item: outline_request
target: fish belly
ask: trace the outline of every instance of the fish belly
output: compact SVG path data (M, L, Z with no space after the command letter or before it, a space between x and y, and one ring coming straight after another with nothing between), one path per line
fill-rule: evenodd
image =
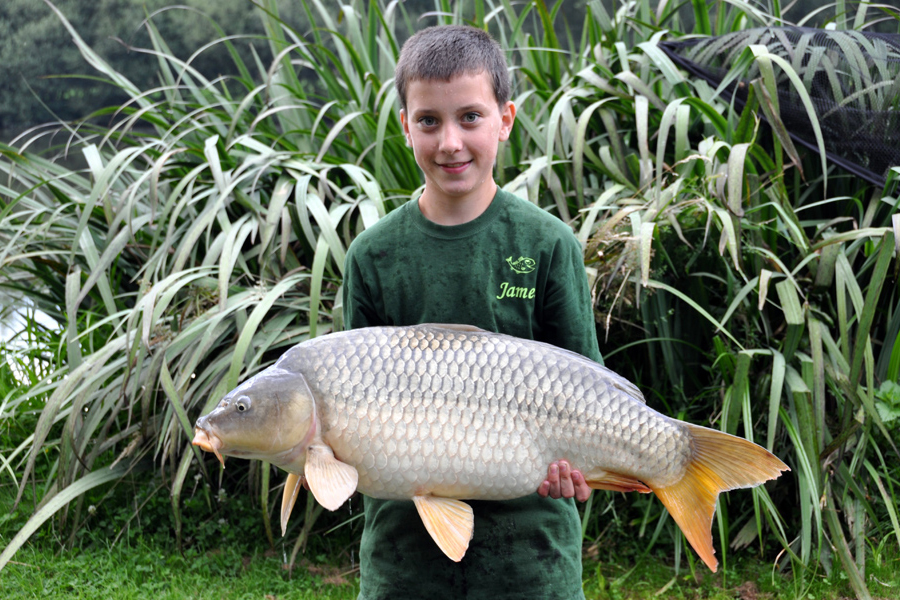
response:
M463 499L511 499L535 492L545 477L549 463L564 458L590 478L609 471L661 486L679 480L690 457L690 439L679 423L648 408L636 388L617 374L579 355L546 344L483 332L419 326L410 328L372 328L333 335L302 345L304 356L285 357L296 368L301 369L316 398L323 438L339 460L358 468L360 492L374 497L400 499L426 494Z

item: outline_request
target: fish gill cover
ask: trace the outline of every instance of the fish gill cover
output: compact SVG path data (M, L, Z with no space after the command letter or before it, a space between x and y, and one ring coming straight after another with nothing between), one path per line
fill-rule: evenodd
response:
M889 168L900 165L900 35L869 32L828 30L797 27L766 27L741 31L719 36L664 42L659 45L673 61L692 74L717 87L726 79L745 49L752 45L764 45L769 53L783 58L796 72L809 95L820 125L828 159L875 185L884 186ZM783 70L775 69L780 117L794 141L818 153L815 133L800 94ZM724 89L733 96L736 105L742 109L747 99L747 83L761 76L758 63L754 60L744 72Z

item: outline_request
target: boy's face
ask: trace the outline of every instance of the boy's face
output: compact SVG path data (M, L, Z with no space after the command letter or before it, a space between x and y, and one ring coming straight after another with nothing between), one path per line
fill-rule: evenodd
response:
M425 174L426 188L423 197L434 206L469 200L490 202L495 192L493 169L499 142L507 140L515 118L515 106L509 101L502 107L498 106L488 73L483 72L475 75L460 75L447 82L414 80L407 86L407 108L401 111L401 121L408 141L413 148L416 162Z

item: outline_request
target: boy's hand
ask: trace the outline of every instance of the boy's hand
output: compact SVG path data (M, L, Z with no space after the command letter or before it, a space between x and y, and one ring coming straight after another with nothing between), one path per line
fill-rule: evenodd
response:
M557 461L549 465L547 478L539 487L537 493L543 497L550 497L555 499L572 497L581 502L586 501L590 496L592 489L587 485L581 472L577 470L572 470L567 461Z

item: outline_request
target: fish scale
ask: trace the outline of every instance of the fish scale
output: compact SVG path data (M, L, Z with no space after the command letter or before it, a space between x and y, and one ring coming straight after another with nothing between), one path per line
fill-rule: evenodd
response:
M452 561L463 559L474 527L473 510L462 499L503 500L533 494L544 481L549 464L564 459L581 472L591 488L656 494L709 568L717 570L710 530L717 497L722 491L759 485L788 469L777 457L750 441L662 415L646 405L639 389L616 373L577 354L542 343L488 332L467 326L426 324L410 327L374 327L327 335L293 346L272 366L228 393L211 413L197 420L193 443L223 459L223 454L263 460L289 471L282 502L281 523L284 532L303 476L319 503L334 511L356 491L379 498L413 501L428 533Z
M510 499L534 492L545 477L548 463L565 458L576 468L590 468L595 456L619 457L606 468L666 484L676 479L689 453L689 439L679 427L624 390L638 391L628 382L580 356L550 346L479 332L421 329L374 328L364 336L355 331L329 336L294 347L281 361L305 376L317 397L329 399L320 412L323 438L341 461L358 466L360 491L375 498L400 499L424 492L461 498ZM663 447L686 457L683 461L662 460L650 449ZM384 466L376 469L370 457L385 456ZM610 410L612 395L618 396L615 410ZM373 379L365 375L380 367Z

